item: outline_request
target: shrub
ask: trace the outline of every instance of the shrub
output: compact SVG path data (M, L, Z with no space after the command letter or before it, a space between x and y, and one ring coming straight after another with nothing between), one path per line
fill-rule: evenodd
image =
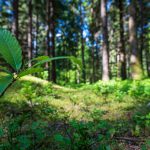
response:
M105 83L106 82L100 81L94 85L92 89L99 95L104 96L108 97L107 96L113 95L114 99L117 100L121 100L127 95L137 98L141 97L146 98L150 98L150 80L148 79L144 79L146 80L134 81L130 80L122 81L117 81L113 80Z

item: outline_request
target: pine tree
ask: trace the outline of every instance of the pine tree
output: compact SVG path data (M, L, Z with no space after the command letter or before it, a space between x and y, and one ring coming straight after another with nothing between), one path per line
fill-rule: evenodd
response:
M107 8L106 10L107 1L105 0L101 0L101 15L102 31L103 38L102 53L102 80L104 81L108 81L110 79L109 76L109 47L108 36L107 21Z
M117 1L119 2L119 16L120 14L119 18L120 30L120 37L119 50L120 56L119 60L120 66L119 71L120 69L120 75L123 80L127 78L126 71L126 54L125 49L124 34L124 28L123 23L124 25L123 20L123 9L124 11L123 6L123 1L121 0Z
M137 45L137 35L136 30L137 32L136 23L136 10L135 5L136 7L136 1L134 0L132 0L129 7L129 15L130 13L129 21L129 40L131 51L131 59L130 57L131 65L131 75L132 79L140 79L142 76L142 70L140 60L140 56Z
M13 18L12 31L18 40L18 38L19 30L18 32L19 28L19 19L18 21L19 17L18 19L19 13L19 7L18 9L19 5L19 0L13 0Z

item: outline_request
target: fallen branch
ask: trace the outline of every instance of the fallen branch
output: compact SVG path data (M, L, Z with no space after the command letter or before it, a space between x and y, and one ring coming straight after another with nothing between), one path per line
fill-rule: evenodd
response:
M120 140L130 141L135 142L144 142L145 140L144 139L136 138L124 137L115 137L115 139Z

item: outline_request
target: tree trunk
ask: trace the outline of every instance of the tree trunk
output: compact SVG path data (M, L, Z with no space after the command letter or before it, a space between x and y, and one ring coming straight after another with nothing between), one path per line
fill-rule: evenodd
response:
M84 84L86 81L86 73L85 69L86 71L85 60L84 56L85 46L84 48L85 41L83 35L83 28L82 30L83 26L83 19L82 4L82 0L80 0L80 19L81 23L80 21L80 26L81 30L80 28L81 43L81 48L82 62L82 67L83 65L82 72L82 77Z
M99 74L100 70L99 72L100 68L100 61L99 54L99 50L97 44L98 46L97 42L98 43L96 39L96 76L95 81L98 81L100 78L100 72Z
M119 61L119 67L120 67L119 69L120 75L123 80L127 78L126 69L126 55L125 50L124 35L124 30L123 23L124 25L123 20L123 1L121 0L119 0L119 10L120 16L119 20L120 26L120 36L119 51L120 56Z
M54 2L53 0L49 0L47 1L48 13L48 21L47 19L48 23L47 39L47 53L49 57L55 57L55 32L54 17ZM51 79L55 84L56 82L56 62L54 61L52 61L52 65L51 67L53 68L50 68L50 63L48 63L48 78L49 82Z
M143 70L143 55L144 41L144 21L143 10L144 12L143 5L143 0L139 0L140 10L140 16L141 14L140 19L140 25L141 29L140 42L140 62Z
M146 59L146 64L147 74L149 78L150 76L150 49L149 51L150 47L149 44L146 50L146 54L145 52L146 56L145 55Z
M18 30L19 22L18 24L18 19L19 9L18 11L19 4L19 0L13 0L13 20L12 27L12 31L18 40L18 32L19 34Z
M29 67L31 67L32 63L31 65L31 60L33 56L33 52L32 37L32 0L29 0L28 9L29 9L28 12L29 17L28 30L28 53Z
M129 11L130 15L129 20L129 39L131 51L130 61L131 65L131 75L132 79L140 79L142 76L142 70L140 60L140 56L137 45L137 41L136 26L136 12L135 5L136 7L135 0L132 0L129 7Z
M108 81L110 79L109 76L109 49L108 34L107 23L107 19L106 0L101 0L101 14L102 30L103 39L102 52L102 80L104 81Z
M36 38L35 36L36 40L35 38L36 42L35 55L36 56L38 56L38 40L39 26L39 17L38 12L37 10L36 19Z
M95 54L94 56L95 52L94 41L94 1L92 0L92 6L91 11L92 17L91 15L92 19L92 22L91 35L92 49L92 82L95 82Z
M51 46L52 56L53 57L55 57L55 32L54 21L52 24L52 30L51 31L52 35L51 39L52 37L52 41L53 45ZM52 80L55 84L56 82L56 61L52 61Z

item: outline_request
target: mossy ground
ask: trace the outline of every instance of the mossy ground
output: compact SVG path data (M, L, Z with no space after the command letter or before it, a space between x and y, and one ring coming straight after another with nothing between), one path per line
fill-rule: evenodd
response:
M101 95L93 90L88 85L88 88L83 87L79 88L71 88L63 87L58 85L52 84L44 80L32 76L28 76L23 78L18 81L8 89L4 96L0 98L0 111L1 127L3 127L5 123L13 120L18 118L22 118L24 126L30 122L32 122L40 120L44 121L50 125L53 123L61 122L66 123L74 121L81 123L82 122L86 123L91 122L98 126L101 123L106 121L109 125L105 128L105 123L102 127L100 131L105 135L104 130L109 130L110 135L109 137L110 141L105 139L108 142L103 142L107 145L111 145L112 149L121 149L122 145L124 149L133 149L127 146L127 148L125 143L130 144L135 147L138 145L138 149L141 144L143 144L143 140L147 139L150 135L149 129L144 125L137 123L143 120L141 119L135 119L136 114L140 114L141 117L149 113L150 108L147 104L149 103L150 99L146 98L136 98L129 95L125 95L121 100L116 99L112 96ZM67 149L64 145L51 147L51 149ZM118 137L128 137L132 140L120 140L116 143ZM74 149L83 149L85 148L81 143L81 147L75 146ZM98 134L98 131L91 129L95 134ZM66 136L63 131L59 131L62 135ZM135 141L131 139L135 139L141 140L141 142ZM47 148L46 144L43 144L44 150L46 146ZM4 138L0 142L5 142ZM32 117L29 120L28 116ZM48 143L52 141L51 140L46 142ZM98 148L97 143L95 147ZM55 129L55 130L57 134L57 130ZM57 142L62 142L58 140ZM32 145L30 148L34 146ZM90 131L90 129L87 130Z

